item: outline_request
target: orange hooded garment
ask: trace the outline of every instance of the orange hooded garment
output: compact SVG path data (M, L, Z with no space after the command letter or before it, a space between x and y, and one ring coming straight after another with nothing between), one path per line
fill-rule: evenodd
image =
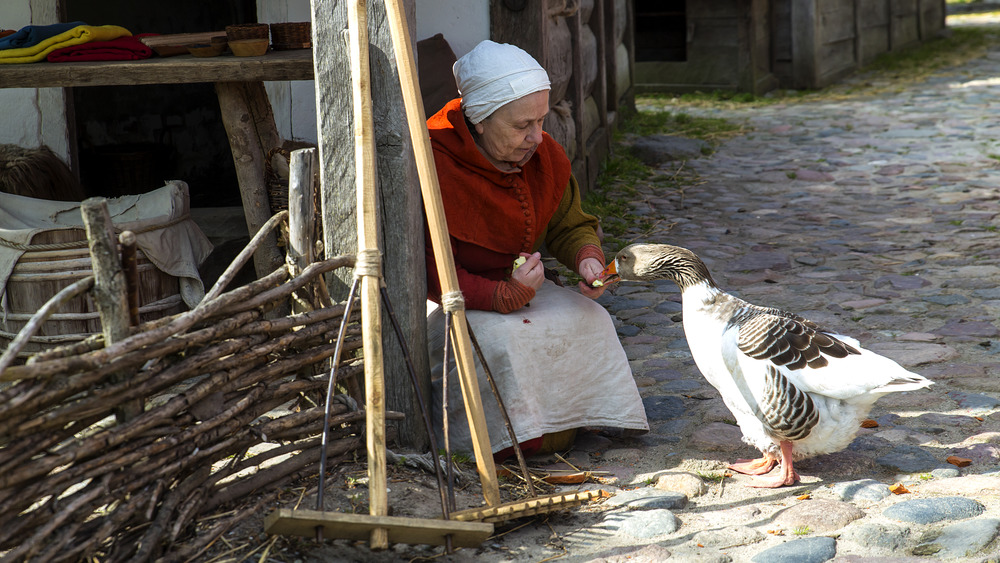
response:
M604 258L596 232L597 218L582 212L578 187L571 174L571 165L562 147L544 132L543 141L520 171L511 173L498 170L477 148L464 118L459 99L455 99L427 120L460 287L467 309L492 310L506 313L524 306L534 295L534 290L509 278L513 261L521 252L535 252L544 241L549 252L562 263L575 270L578 263L586 257L597 257L603 264ZM441 291L431 245L428 237L427 246L428 290L430 298L440 302Z

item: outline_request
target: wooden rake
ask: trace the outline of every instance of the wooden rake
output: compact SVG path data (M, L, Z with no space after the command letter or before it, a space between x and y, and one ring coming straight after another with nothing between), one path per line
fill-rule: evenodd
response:
M380 273L365 266L361 277L363 347L365 360L366 413L370 509L369 516L305 510L281 509L267 516L264 530L269 533L362 540L368 538L372 549L385 549L390 542L464 547L478 546L494 531L491 523L571 508L601 495L599 490L541 496L502 505L473 356L469 328L460 294L436 171L430 145L409 34L400 0L386 0L387 15L417 167L432 244L444 295L458 296L456 307L445 309L453 324L449 335L454 343L456 362L478 471L487 507L450 513L443 502L444 520L394 517L388 516L385 440L384 376L382 371L381 322L378 304ZM375 154L369 72L366 0L351 0L348 7L356 144L355 154L358 183L359 257L378 252L378 220L375 187Z
M348 299L348 311L344 317L345 324L360 279L366 406L366 437L369 483L369 515L334 513L322 511L323 478L325 471L325 448L328 426L324 425L318 510L299 510L281 509L268 515L265 522L265 532L306 537L369 540L372 550L386 549L390 542L416 544L445 545L449 552L452 547L476 547L493 533L493 525L481 522L466 522L448 519L444 503L445 519L425 519L388 516L383 355L381 343L381 315L380 306L381 260L378 243L379 225L376 185L375 148L369 65L366 0L353 0L348 3L348 19L354 116L356 173L357 179L358 253L354 279ZM335 379L335 369L331 373L327 397L327 413ZM342 325L338 339L338 349L345 333ZM337 352L334 365L340 360Z
M409 32L400 0L385 0L394 54L398 69L410 135L414 150L427 221L441 285L445 313L451 316L452 324L448 336L454 343L456 363L479 476L487 507L452 513L450 517L455 520L496 522L569 508L601 495L601 491L585 491L536 497L523 501L504 504L500 502L499 488L472 351L470 331L461 297L440 189L429 138ZM531 475L524 475L530 484ZM515 451L519 447L514 439Z

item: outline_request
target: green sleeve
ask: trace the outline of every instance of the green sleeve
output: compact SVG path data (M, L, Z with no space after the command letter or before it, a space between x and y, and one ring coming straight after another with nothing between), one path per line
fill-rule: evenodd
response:
M575 261L577 254L584 245L591 244L600 248L601 244L597 235L598 219L582 210L579 186L575 177L571 175L560 204L549 223L543 236L544 242L549 252L561 263L571 270L576 271Z

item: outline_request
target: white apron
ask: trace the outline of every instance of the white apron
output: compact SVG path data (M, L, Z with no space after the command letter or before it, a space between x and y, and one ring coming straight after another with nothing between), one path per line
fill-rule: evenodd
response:
M604 427L637 430L649 430L644 410L629 364L610 317L602 305L576 292L546 280L528 306L508 314L475 310L466 311L467 320L479 343L500 393L519 442L566 430L584 427ZM444 334L444 312L438 304L428 301L428 339L432 384L433 419L439 447L443 447L441 408ZM473 452L452 345L449 352L449 438L452 451ZM492 450L495 453L513 445L477 354L473 350Z

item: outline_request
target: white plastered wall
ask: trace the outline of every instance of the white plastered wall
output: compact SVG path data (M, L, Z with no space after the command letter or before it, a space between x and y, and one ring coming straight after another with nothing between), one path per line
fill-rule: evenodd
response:
M0 144L12 144L32 148L45 144L65 160L69 160L69 141L64 90L60 88L0 88ZM57 0L3 0L0 4L0 22L9 29L18 29L27 25L44 25L58 22Z

